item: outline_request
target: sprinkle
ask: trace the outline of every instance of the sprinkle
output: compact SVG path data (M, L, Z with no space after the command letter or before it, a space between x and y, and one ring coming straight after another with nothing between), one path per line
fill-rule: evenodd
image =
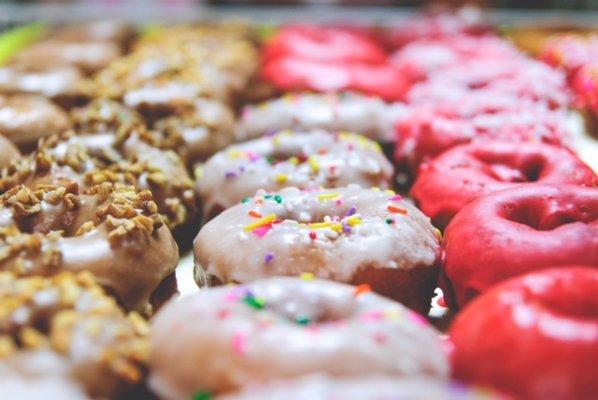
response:
M274 201L279 204L283 203L281 202L283 201L281 196L280 195L276 195L274 196L273 197Z
M248 215L254 218L262 218L262 215L258 212L254 210L250 210L248 213Z
M371 191L376 192L380 192L381 189L378 187L373 187L372 186Z
M269 264L274 258L274 254L272 252L268 252L265 256L264 258L264 262L267 264Z
M237 174L235 172L229 171L225 173L225 178L228 179L236 178L237 176Z
M275 181L278 183L285 183L288 179L288 175L283 173L279 173L275 175Z
M394 223L394 220L391 218L386 218L385 222L390 225Z
M314 231L310 232L309 233L309 237L311 240L315 240L317 237L317 236L316 232L312 232Z
M258 154L249 151L245 152L246 157L252 161L256 161L261 158L260 157Z
M249 306L255 309L260 310L264 308L265 306L265 300L261 298L256 297L251 293L247 293L244 298L243 301L245 303Z
M340 207L343 203L342 199L338 198L339 199L336 199L335 203L337 207Z
M340 197L340 194L336 193L325 193L317 196L317 199L321 201L332 200L337 198Z
M309 229L326 229L328 228L338 232L342 232L342 224L337 222L321 222L317 223L312 223L308 224Z
M357 209L357 207L356 206L352 206L348 211L346 215L349 216L350 216L356 213Z
M427 326L428 324L427 320L422 316L419 314L415 312L410 312L409 311L408 316L410 320L418 325L423 326Z
M242 152L238 150L232 150L228 152L228 154L229 158L233 159L237 159L242 157L246 155Z
M362 221L360 217L353 215L355 216L348 217L346 221L348 225L352 227L355 226L362 224Z
M315 277L313 273L309 272L304 272L300 274L300 279L306 281L311 281L315 279Z
M394 196L390 198L390 201L400 201L404 198L399 194L398 194L394 195Z
M255 236L260 237L264 237L265 235L269 233L269 232L272 228L272 224L269 224L262 226L255 229L252 232Z
M393 190L389 189L387 189L383 192L386 194L391 195L389 196L394 196L396 194Z
M308 317L302 316L298 317L297 317L295 321L298 324L304 326L308 325L312 322L311 321Z
M213 397L211 393L212 392L201 390L194 393L191 400L211 400Z
M360 318L364 321L367 322L378 321L382 320L385 316L383 312L379 311L368 311L370 312L363 313Z
M250 199L250 197L244 197L241 201L241 203L245 204L249 203Z
M407 210L396 206L391 204L390 203L387 207L387 210L392 213L397 213L405 215L407 215Z
M315 158L311 156L308 159L308 163L312 170L312 171L317 173L318 172L320 168L319 164Z
M385 319L396 322L399 321L400 317L400 313L396 310L388 310L384 312Z
M249 224L244 227L244 230L249 231L253 231L254 229L262 227L270 224L275 221L277 217L276 216L275 214L269 214L269 215L253 223Z
M239 356L244 356L246 352L247 344L247 339L245 335L241 333L235 333L232 338L232 346L234 353L235 353Z
M361 284L357 286L356 286L354 290L353 295L356 297L368 292L371 292L371 288L369 284Z
M218 310L216 315L219 320L223 320L228 318L230 316L231 312L231 310L229 309L221 309L223 310Z
M343 233L347 234L351 233L351 227L346 222L342 222Z

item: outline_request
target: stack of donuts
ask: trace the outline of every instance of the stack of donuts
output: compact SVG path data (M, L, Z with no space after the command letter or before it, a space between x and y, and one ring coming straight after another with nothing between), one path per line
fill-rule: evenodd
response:
M0 398L207 400L211 399L372 400L593 399L598 391L598 302L598 181L595 171L576 155L570 117L576 103L564 72L523 54L469 9L457 14L418 16L393 29L295 24L282 27L260 44L253 29L235 25L155 27L134 39L129 27L102 23L53 30L47 38L16 54L0 73ZM51 78L38 87L2 85L2 75L39 63L42 56L48 71L66 66L78 70L77 97L69 100L46 89L63 81ZM198 288L180 297L177 292L181 280ZM193 260L192 269L178 263L188 250Z

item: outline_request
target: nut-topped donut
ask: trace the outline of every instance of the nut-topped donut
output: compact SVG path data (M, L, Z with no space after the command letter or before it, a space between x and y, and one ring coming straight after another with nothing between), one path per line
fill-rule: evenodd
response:
M371 285L372 290L395 299L408 306L423 313L428 311L436 276L435 264L439 253L439 233L422 213L393 192L365 189L353 185L346 188L305 191L290 187L270 194L262 192L225 211L202 227L194 242L194 251L196 259L196 278L200 284L239 282L243 283L270 276L297 276L306 271L318 277L355 284Z
M43 97L34 95L20 95L4 96L0 95L0 133L9 139L20 148L26 150L30 149L36 145L37 141L41 138L49 136L63 132L71 127L71 123L68 116L63 110L47 99Z
M302 132L282 131L274 135L231 146L213 156L196 171L198 178L196 186L201 198L205 219L211 219L223 210L236 204L246 197L254 195L258 189L273 191L292 186L304 189L323 187L341 187L353 183L366 187L374 186L386 189L390 186L393 169L382 153L378 144L358 135L347 133L330 133L323 131Z
M43 398L50 398L58 385L67 385L71 390L62 390L63 394L82 392L80 397L58 397L70 400L84 398L113 398L125 395L144 379L147 354L147 324L137 313L125 315L112 298L107 296L89 273L74 274L65 272L51 277L37 277L18 278L4 271L0 275L0 371L1 393L8 388L11 398L30 398L25 395L32 392L21 386L41 385L38 389L55 387L53 391L44 394Z
M30 187L40 184L53 184L65 179L78 182L82 187L87 187L103 182L118 182L123 183L152 191L160 213L165 216L165 221L169 227L176 228L192 221L196 213L196 197L193 190L193 184L183 161L172 151L163 148L164 141L159 134L154 134L138 122L140 117L135 113L112 102L93 102L86 109L76 110L72 113L75 128L80 134L76 135L71 131L49 138L40 144L38 151L5 171L0 182L0 190L6 190L18 184L24 184Z
M453 218L446 229L443 244L444 256L442 285L446 299L451 307L461 306L496 283L511 277L556 265L598 265L598 189L562 184L529 184L524 186L498 191L469 203Z
M71 65L54 65L50 67L39 65L31 65L15 63L4 66L0 68L0 93L5 94L37 94L51 99L63 106L71 106L80 102L83 97L82 87L83 75L77 68Z
M457 316L449 332L453 349L452 354L453 373L456 379L468 382L492 386L511 394L519 399L542 400L546 399L563 400L575 399L582 400L594 399L598 390L595 367L598 356L598 300L595 294L598 290L598 270L595 263L591 266L560 266L515 277L497 285L476 299Z
M80 192L77 184L72 183L65 186L43 185L30 189L25 186L17 186L0 196L0 269L23 275L52 275L62 271L91 271L99 282L127 308L147 313L151 312L150 302L163 301L159 288L173 292L174 270L178 261L178 248L169 230L165 226L149 191L139 192L131 187L121 187L107 183L95 186Z
M499 395L488 390L483 390L453 382L447 382L437 379L415 377L401 378L385 375L373 375L369 374L362 377L340 378L328 376L324 374L315 374L293 379L270 382L259 385L251 385L236 393L216 397L216 400L250 400L254 399L267 400L330 400L334 399L351 400L423 400L507 400L506 396Z
M20 152L11 141L4 137L5 136L0 135L0 147L3 151L0 151L0 169L4 168L10 165L12 162L17 160L20 156Z
M392 301L372 293L365 293L351 286L322 280L304 280L297 278L273 278L246 285L206 289L192 296L168 304L154 317L150 331L150 387L164 400L187 399L197 393L219 394L236 390L249 384L302 376L310 373L321 372L341 378L353 378L367 374L387 374L395 377L406 376L423 376L443 378L449 373L438 333L421 316Z
M338 94L334 93L325 94L291 93L277 99L266 101L259 104L246 106L243 110L237 129L238 139L243 140L259 137L266 134L280 130L289 129L303 130L320 129L331 131L352 131L366 136L374 140L382 142L394 141L394 124L397 118L404 113L404 108L398 104L388 104L378 98L361 95L356 93L347 92Z
M411 194L422 211L431 218L436 227L444 227L461 208L471 201L486 194L511 187L534 183L565 183L591 187L596 187L598 179L595 173L569 150L562 147L540 143L520 143L488 141L458 146L448 150L431 161L420 166L418 176L411 190Z

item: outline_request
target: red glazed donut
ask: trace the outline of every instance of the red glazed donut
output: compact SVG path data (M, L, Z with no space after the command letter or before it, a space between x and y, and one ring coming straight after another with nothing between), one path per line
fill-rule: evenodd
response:
M460 209L473 200L486 194L516 186L525 185L531 182L548 183L565 183L593 187L597 184L596 174L570 151L566 148L540 143L518 143L490 141L457 146L443 153L428 163L422 164L411 193L422 211L431 218L435 226L444 227Z
M262 78L271 83L278 89L283 91L304 90L311 90L321 92L352 90L367 94L379 96L389 101L402 100L408 88L408 82L399 71L387 64L372 64L361 62L354 62L348 63L340 61L327 62L305 59L293 56L283 56L266 62L261 71Z
M493 386L527 400L563 400L567 399L586 400L594 399L598 390L598 381L596 373L596 361L598 357L598 299L595 294L598 290L598 269L572 266L551 269L514 278L497 286L474 301L455 320L449 332L454 346L452 357L454 376L460 380Z
M384 49L370 37L366 34L353 29L336 27L325 27L302 25L295 25L284 28L272 38L263 49L262 56L265 61L281 56L291 55L310 60L348 62L357 61L379 63L385 61L386 57Z
M561 184L554 185L531 184L493 193L470 203L459 212L447 227L443 245L445 254L443 266L444 280L442 286L450 307L462 306L468 301L494 284L510 277L556 265L576 264L598 266L598 189Z

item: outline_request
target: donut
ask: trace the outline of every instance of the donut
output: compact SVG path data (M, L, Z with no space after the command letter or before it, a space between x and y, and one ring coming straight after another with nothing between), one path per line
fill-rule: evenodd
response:
M264 46L262 52L262 60L267 61L278 57L291 55L299 58L320 61L383 63L386 59L386 53L383 47L367 36L360 32L348 28L307 25L294 25L281 28Z
M57 65L71 64L80 69L84 74L89 75L94 73L105 67L112 61L121 55L120 45L106 41L63 41L50 38L34 44L21 51L15 56L14 61L28 65L38 65L43 64L50 65L59 64Z
M83 24L73 24L59 27L52 32L51 37L54 39L64 41L105 41L115 43L121 47L125 47L134 35L133 29L122 22L111 20L87 22Z
M543 142L551 144L567 144L571 136L570 130L565 123L567 117L564 111L551 111L542 106L532 105L526 101L514 101L508 106L501 101L489 100L487 95L470 97L462 101L435 105L414 107L395 123L397 142L394 157L397 163L408 167L412 172L416 172L419 165L434 158L454 146L474 141L478 141ZM478 105L468 107L477 101ZM510 95L501 99L508 100Z
M209 219L222 211L238 203L246 197L252 196L260 189L274 191L291 186L307 189L313 189L321 187L342 187L355 182L365 187L375 186L384 189L389 188L393 172L392 166L384 157L378 144L369 140L362 136L347 132L330 133L322 130L314 130L307 132L284 130L269 136L230 146L217 154L196 170L197 180L196 187L202 201L204 216Z
M64 272L51 277L18 277L3 271L0 275L0 301L2 305L0 320L0 394L6 390L14 395L5 398L55 398L50 395L57 392L76 394L76 397L56 397L63 399L120 398L129 394L144 380L147 356L147 323L136 313L125 314L112 298L106 295L90 274L86 272L75 274ZM27 397L27 393L32 394L32 385L39 390L50 389L41 396L38 391L34 397Z
M427 163L421 164L417 178L411 190L411 194L419 208L431 219L436 227L445 227L458 211L474 199L493 192L530 183L564 183L583 186L594 187L598 186L598 180L595 173L569 150L562 147L540 143L526 143L486 141L472 143L453 147Z
M63 132L71 127L71 123L68 116L63 110L47 99L43 97L34 95L20 95L4 96L0 95L0 133L9 139L20 148L25 150L32 149L40 138L49 136Z
M460 210L446 228L443 243L444 258L442 287L448 304L453 308L463 305L480 293L484 292L491 286L510 277L556 265L577 264L598 266L598 189L562 184L529 184L496 192L473 201Z
M423 318L399 304L372 293L362 293L350 286L323 280L304 280L297 278L272 278L245 285L210 288L176 302L168 303L152 320L150 330L149 387L163 400L189 399L194 394L203 392L216 395L237 390L249 384L294 378L314 372L323 372L335 377L349 379L368 374L387 374L394 377L409 376L427 377L443 379L449 372L438 333ZM200 319L200 323L188 323Z
M9 166L12 162L16 160L21 156L19 151L10 140L1 135L0 136L0 147L2 150L0 153L0 169L2 169Z
M263 191L226 210L202 227L194 242L194 251L196 262L196 279L200 285L235 282L242 283L276 275L295 276L308 271L318 277L353 284L369 285L374 291L394 299L422 313L427 313L435 283L437 257L439 253L438 232L421 212L393 192L365 189L353 184L346 188L303 191L296 188L288 188L269 194Z
M392 66L385 63L374 64L361 62L346 63L339 61L331 61L327 62L300 58L292 55L286 55L270 60L263 64L260 76L279 90L284 92L293 91L312 91L319 92L354 91L368 95L377 96L388 101L395 101L404 100L409 84L404 76Z
M547 399L563 400L568 399L589 400L595 398L598 387L596 378L595 363L598 358L598 318L596 314L598 304L595 294L598 289L598 271L594 262L593 267L572 266L553 268L516 277L497 285L475 300L457 316L449 332L453 348L452 355L453 375L459 380L492 386L513 394L517 398L534 400Z
M343 187L353 183L366 187L376 186L385 189L390 188L393 172L392 166L385 158L378 144L358 135L350 133L340 133L332 134L324 131L296 132L285 130L272 135L228 147L211 158L196 171L197 179L196 188L202 203L204 219L209 220L224 210L235 205L248 196L252 196L260 189L274 191L291 186L303 189Z
M341 378L330 377L323 374L315 374L304 377L252 386L233 394L216 397L216 400L249 400L253 399L270 400L328 400L332 399L355 400L369 399L374 400L410 400L433 399L456 400L492 400L507 399L507 397L485 390L467 387L457 383L448 383L438 379L422 378L399 378L383 375L369 375L361 377Z
M77 182L83 189L104 182L122 183L151 191L158 206L159 212L164 216L166 225L173 229L183 228L194 220L197 213L197 200L193 190L193 183L184 163L173 151L162 147L163 143L159 136L154 135L138 122L138 115L111 102L92 102L86 109L75 110L72 114L75 130L81 134L75 135L73 130L47 139L41 142L37 151L4 171L0 179L0 193L20 184L33 188L39 184L56 184L65 180Z
M598 35L593 35L586 37L578 35L568 34L564 34L551 37L546 42L540 56L543 61L552 66L562 68L571 79L577 71L585 65L592 62L592 58L598 49Z
M405 113L404 107L398 103L389 104L376 97L365 96L355 93L347 92L343 93L313 94L307 93L291 93L279 98L243 107L238 125L237 140L245 140L262 136L264 134L286 129L299 130L323 129L329 131L350 131L359 133L379 142L386 143L395 141L394 124L400 115Z
M545 105L551 109L558 109L567 108L571 103L571 97L568 89L565 75L560 71L554 69L540 62L522 57L498 62L493 58L475 58L440 69L435 74L431 74L427 81L414 85L410 90L407 96L407 102L414 104L430 104L451 100L458 103L462 98L474 93L481 92L490 95L503 94L510 95L516 98L530 100Z
M105 183L80 192L77 183L62 186L54 185L39 185L33 189L23 186L17 186L0 196L0 237L2 246L0 269L23 275L52 275L62 271L91 271L102 285L127 308L149 314L154 306L159 306L153 299L162 300L159 288L173 293L174 271L178 261L178 248L169 230L165 226L149 191L138 191L134 188Z
M163 141L186 161L187 165L191 166L198 162L205 160L235 141L235 117L231 108L221 102L205 98L194 99L191 106L172 115L157 120L153 125L153 129L159 132L163 137Z
M577 97L577 104L578 106L587 110L591 120L590 129L595 135L598 129L598 62L595 62L584 65L575 75L573 79L573 88Z

